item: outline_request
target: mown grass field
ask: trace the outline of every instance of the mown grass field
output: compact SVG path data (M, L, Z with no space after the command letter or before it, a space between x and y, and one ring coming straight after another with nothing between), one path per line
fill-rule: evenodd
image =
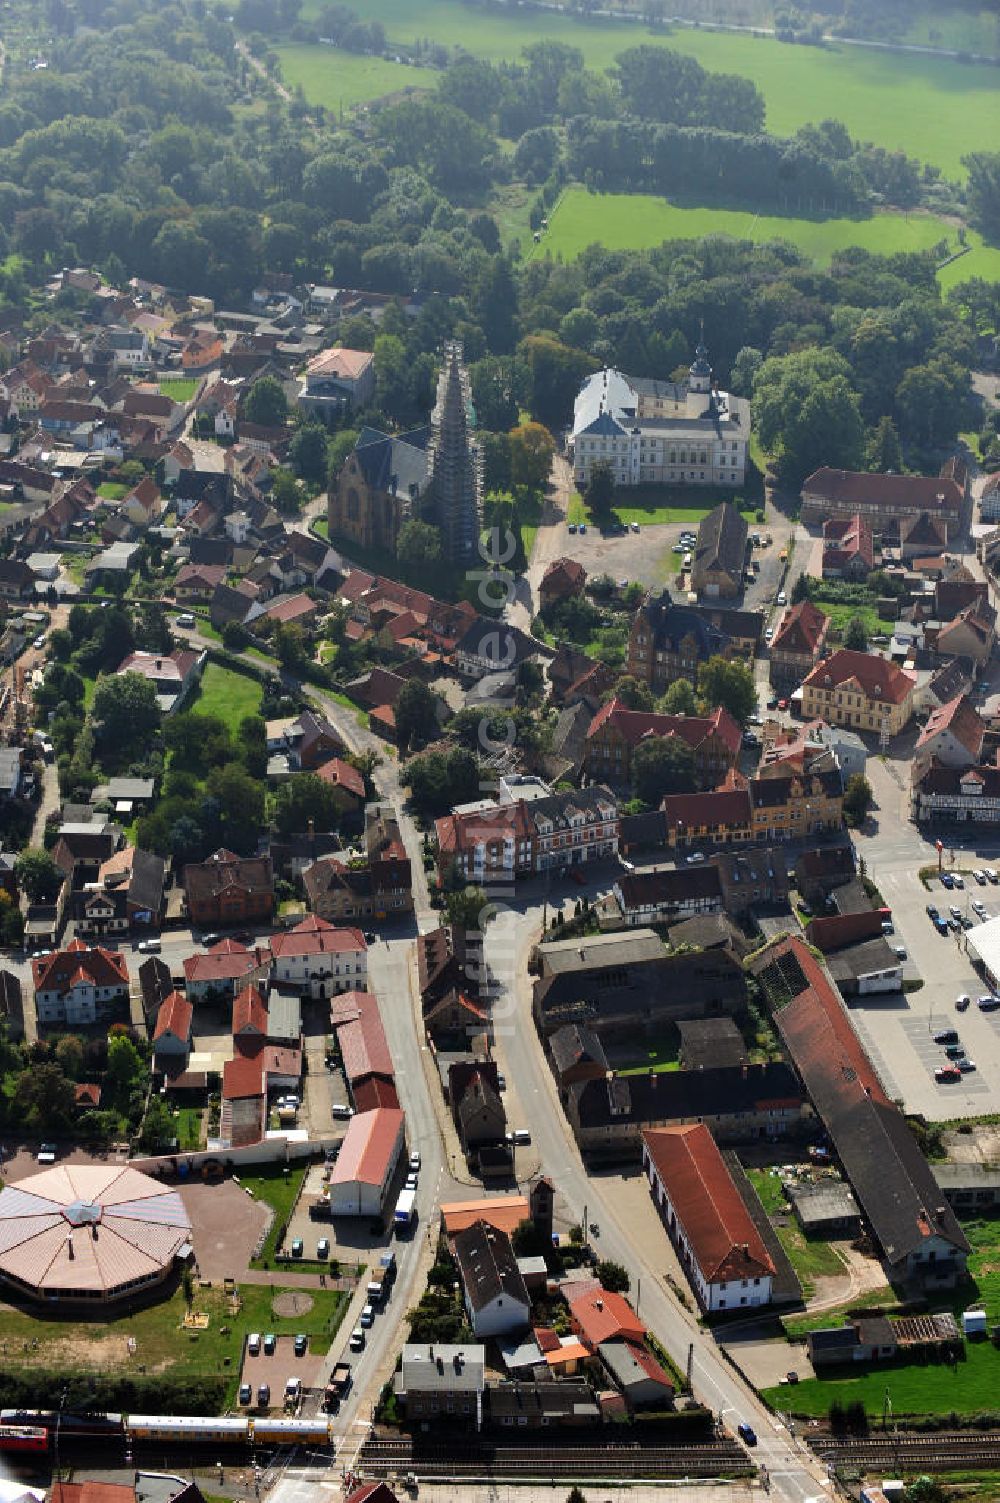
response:
M887 1387L895 1415L944 1414L973 1414L994 1408L992 1396L1000 1379L1000 1351L989 1342L965 1342L965 1359L953 1364L915 1362L877 1365L867 1372L800 1382L793 1390L785 1386L765 1390L765 1396L779 1409L807 1416L824 1416L835 1398L845 1403L860 1399L871 1416L881 1415ZM955 1293L950 1306L956 1313L981 1304L991 1324L1000 1318L1000 1217L962 1222L971 1246L968 1268L972 1280ZM807 1324L807 1317L794 1322L794 1331ZM793 1322L786 1322L786 1329L793 1329ZM814 1324L827 1324L823 1318Z
M343 51L329 46L296 45L288 44L275 48L280 59L282 80L290 90L301 85L307 100L334 112L352 109L371 100L409 88L434 88L437 76L433 71Z
M541 242L532 248L528 259L549 255L570 261L596 240L609 249L642 250L667 240L723 234L757 243L777 239L790 241L819 264L828 264L834 253L855 245L878 254L926 250L945 240L953 253L959 249L954 226L931 214L879 213L867 219L838 218L822 220L756 215L748 211L680 207L654 195L598 194L581 187L570 187L561 197ZM968 231L969 252L942 269L938 276L945 287L973 278L1000 279L1000 249L985 246L980 236Z
M194 396L199 383L195 378L163 378L158 382L160 393L178 402L189 402Z
M994 137L1000 127L1000 96L996 71L988 66L834 44L822 48L788 45L769 38L688 28L652 33L641 23L598 21L540 13L477 10L453 0L423 0L418 8L409 0L366 0L365 17L383 21L391 41L411 43L419 37L462 46L474 54L495 59L516 57L523 46L549 37L580 47L589 67L607 69L617 52L645 42L666 46L693 56L707 69L751 76L767 100L767 129L777 134L792 134L801 124L839 118L855 137L905 152L939 166L949 177L965 177L960 158ZM364 96L360 79L353 87L356 102L401 85L376 82L373 92ZM352 59L345 71L358 72L370 59ZM303 14L316 14L321 0L307 0ZM303 78L307 98L317 97ZM403 70L413 83L416 70ZM316 49L299 49L315 57Z
M218 716L235 732L244 717L258 713L262 698L262 686L257 680L214 663L207 663L199 689L188 702L188 707L202 714Z
M749 518L753 517L755 508L744 496L721 492L717 494L700 490L687 492L681 488L650 487L651 495L637 495L629 491L621 491L613 506L614 513L623 524L630 526L636 521L640 526L685 523L696 528L704 516L723 499L733 499L742 512ZM579 492L574 492L569 502L566 515L568 523L595 525L588 507Z

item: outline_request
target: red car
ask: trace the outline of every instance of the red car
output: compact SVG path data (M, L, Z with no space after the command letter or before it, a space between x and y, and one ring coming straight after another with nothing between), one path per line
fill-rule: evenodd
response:
M788 707L788 701L785 697L778 700L777 707L780 711L787 711Z
M962 1073L957 1067L948 1065L941 1067L935 1070L935 1080L939 1083L953 1083L961 1080Z

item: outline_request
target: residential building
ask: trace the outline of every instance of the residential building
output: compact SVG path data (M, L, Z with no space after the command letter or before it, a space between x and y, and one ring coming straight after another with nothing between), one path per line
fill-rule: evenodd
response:
M640 1156L642 1131L647 1127L699 1123L707 1124L717 1142L740 1144L812 1136L816 1121L794 1072L783 1062L764 1065L712 1066L705 1069L631 1075L608 1074L605 1079L593 1078L571 1085L564 1094L567 1119L582 1153L595 1159L633 1161Z
M610 1341L623 1340L641 1344L646 1338L646 1327L623 1294L605 1289L598 1280L588 1280L585 1285L564 1287L564 1294L568 1303L571 1330L577 1334L588 1351L596 1355L603 1344Z
M829 619L822 610L807 599L785 609L771 644L769 673L772 684L787 689L794 688L807 676L823 655L828 635Z
M221 847L203 862L189 864L184 868L183 879L189 917L193 926L208 927L268 922L274 912L274 883L270 859L266 857L241 857Z
M816 666L802 683L802 714L806 719L821 718L829 723L878 733L884 737L893 737L903 730L912 715L916 677L886 659L842 648Z
M153 1034L153 1067L167 1075L181 1074L187 1067L191 1049L191 1031L193 1015L193 1004L179 991L173 990L161 1004L157 1013Z
M266 984L270 975L272 959L270 950L266 948L250 948L232 939L219 940L204 952L186 958L183 963L186 993L191 1000L199 1000L207 996L221 997L233 996L245 986Z
M179 571L174 581L173 590L174 599L180 603L207 603L212 599L217 589L225 580L227 570L226 565L186 564Z
M688 746L694 755L695 774L700 787L715 787L737 763L740 751L740 728L724 708L719 707L709 716L670 715L627 709L618 698L613 698L594 714L586 736L585 769L590 779L614 785L629 784L632 778L632 755L646 737L674 738Z
M874 542L871 524L858 514L847 518L839 517L832 518L823 524L822 574L824 578L842 579L863 583L874 568Z
M382 1217L386 1211L396 1169L405 1145L405 1118L401 1109L377 1108L356 1114L349 1122L336 1161L332 1166L328 1183L328 1195L333 1216L351 1216Z
M317 771L332 758L340 757L346 748L342 737L330 721L308 710L296 715L266 722L266 745L269 758L280 755L286 760L289 771Z
M911 814L916 822L942 825L991 826L1000 823L1000 766L993 764L966 767L944 766L932 761L922 769L914 764L911 797Z
M35 583L35 575L27 563L11 558L0 559L0 600L15 603L31 598L34 593Z
M691 587L698 595L711 599L732 599L742 594L746 559L748 530L746 519L731 501L723 501L706 514L700 524L690 572Z
M767 774L751 779L750 790L753 809L752 826L754 839L768 842L805 839L820 832L841 829L843 820L843 779L839 768L831 757L833 764L826 770L815 768L804 773L790 772L784 775Z
M471 432L474 419L468 373L464 363L461 343L450 341L444 345L444 364L438 382L436 402L431 417L431 435L429 444L430 486L423 507L427 519L440 528L443 556L453 564L473 558L477 547L482 516L483 463L480 447Z
M728 633L712 624L693 607L677 605L666 591L660 598L649 598L636 614L631 625L627 650L626 670L629 675L650 686L658 696L676 679L682 677L694 683L699 667L712 656L731 656L733 643Z
M476 1339L494 1338L525 1329L530 1323L530 1299L517 1263L510 1237L504 1232L481 1220L453 1237L453 1250L463 1284L465 1308Z
M803 897L812 904L823 901L827 895L855 879L854 848L848 841L842 844L817 847L803 851L794 859L795 883Z
M333 792L337 807L345 814L359 813L365 801L365 782L363 774L356 767L336 755L315 769L316 774Z
M802 485L802 520L805 525L820 527L832 518L849 520L858 515L883 537L897 534L901 519L926 513L945 520L949 538L960 525L964 498L962 488L951 478L851 472L823 467L806 478Z
M9 800L18 797L22 787L24 754L22 747L12 746L0 746L0 798Z
M643 1131L643 1167L657 1209L703 1309L708 1312L765 1306L771 1301L774 1264L708 1127L703 1122Z
M508 625L501 620L479 616L470 621L453 644L454 665L459 674L466 679L481 679L487 675L515 671L522 663L539 655L541 649L538 641L518 628Z
M766 997L782 1041L820 1119L892 1278L925 1289L951 1288L963 1275L970 1245L950 1208L943 1203L931 1170L900 1110L889 1100L825 969L801 938L777 940L751 962L751 969Z
M608 858L617 855L618 829L618 804L610 790L599 784L580 790L557 793L530 801L520 800L505 804L481 804L458 810L436 820L439 877L443 882L454 869L471 881L504 880Z
M481 1062L468 1069L453 1064L449 1072L449 1096L456 1128L463 1151L484 1180L494 1173L508 1178L512 1168L512 1157L505 1142L507 1119L496 1076L496 1067L489 1062ZM485 1148L499 1152L482 1153Z
M948 522L944 516L923 512L901 518L898 523L900 560L907 562L922 558L940 557L946 551L948 538Z
M706 863L693 869L667 868L626 873L616 879L611 890L626 926L643 927L651 924L670 923L697 915L721 912L724 906L721 880L715 863Z
M600 1039L590 1028L579 1024L566 1024L556 1030L548 1039L548 1057L562 1100L567 1087L585 1080L604 1079L608 1071L608 1061Z
M668 1409L673 1405L674 1385L666 1371L645 1344L624 1340L611 1340L600 1343L598 1355L613 1383L624 1396L630 1411L649 1408Z
M40 1025L64 1023L74 1026L93 1024L104 1009L129 999L129 975L126 959L122 954L99 947L88 947L81 939L74 939L62 950L46 955L33 957L31 963L37 1018Z
M783 910L787 905L789 888L787 859L783 849L762 845L753 847L717 851L710 860L718 869L723 895L723 909L727 914L738 916L758 908L776 907Z
M134 846L126 846L101 863L96 882L72 892L71 903L76 932L90 937L124 933L134 928L149 932L159 929L163 917L166 863L163 858Z
M980 673L991 660L996 642L996 612L985 598L979 597L957 611L954 617L937 626L927 623L925 637L928 646L939 658L952 657L967 662L975 673Z
M199 681L207 659L207 651L175 649L169 654L158 655L154 653L134 651L125 658L116 670L116 675L136 674L152 684L156 692L157 702L162 714L169 715L179 708Z
M582 594L586 583L587 571L579 561L570 558L562 557L552 561L547 567L538 586L539 609L543 611L564 600Z
M539 973L533 987L533 1012L537 1027L545 1039L566 1023L585 1024L603 1039L626 1038L632 1042L678 1018L738 1012L745 1001L745 986L741 964L725 951L668 953L652 929L631 929L618 932L539 944L532 957Z
M316 916L309 916L287 933L272 935L270 946L274 961L274 980L320 999L333 996L340 992L367 989L367 946L362 930L352 927L338 928Z
M575 482L580 489L587 487L594 464L602 462L609 464L616 486L632 486L646 483L743 486L750 434L750 404L745 400L721 390L713 379L706 346L700 341L686 384L629 376L609 367L587 378L576 398L571 439Z
M914 780L933 763L948 768L966 768L978 764L981 759L986 726L967 695L961 694L942 706L932 709L917 741L911 771Z
M451 1345L436 1343L404 1343L400 1369L393 1380L396 1399L404 1408L409 1423L443 1421L453 1428L457 1424L477 1431L482 1427L485 1378L485 1348L478 1344Z
M371 352L336 347L319 352L307 364L297 399L297 406L310 416L329 422L350 412L368 406L374 393L375 381L374 357Z

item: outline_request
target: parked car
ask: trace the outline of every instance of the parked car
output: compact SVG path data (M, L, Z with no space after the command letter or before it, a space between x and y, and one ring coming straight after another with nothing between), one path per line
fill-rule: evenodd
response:
M935 1081L939 1083L953 1083L961 1080L961 1072L956 1066L950 1065L941 1067L935 1070L934 1075Z
M894 947L894 952L897 958L902 961L907 959L907 952L904 946L898 945Z
M935 920L934 919L935 926L939 934L947 935L949 931L949 923L942 917L939 914Z
M276 1348L276 1337L274 1333L266 1333L264 1337L263 1346L264 1355L273 1355Z
M270 1404L271 1393L269 1384L263 1383L258 1386L258 1403L261 1408L267 1408Z
M575 534L577 531L577 527L575 523L568 523L568 532L571 534Z
M317 1242L317 1258L322 1261L328 1260L330 1254L330 1244L328 1239L324 1237Z
M687 864L696 864L703 863L706 858L703 852L698 851L687 856L686 861Z
M974 1062L967 1058L963 1058L957 1061L957 1067L961 1073L970 1073L976 1071L976 1066Z
M977 1004L980 1010L984 1012L996 1011L1000 1006L1000 997L990 994L980 996L977 1000Z
M985 870L985 874L989 883L995 885L1000 881L1000 877L995 869L987 868Z
M933 1035L933 1041L937 1044L944 1045L957 1043L959 1039L959 1035L957 1030L953 1028L949 1028L936 1031Z
M960 889L964 889L964 878L959 872L952 875L955 888Z
M636 521L631 522L631 528L632 532L636 534L640 532L640 524Z
M970 997L966 994L960 994L956 999L955 1006L956 1010L960 1012L966 1011L970 1004Z
M974 878L978 885L986 885L987 879L984 869L975 869L973 873Z
M415 1150L409 1155L409 1167L412 1172L419 1172L421 1165L421 1155L419 1151Z
M261 1347L261 1337L259 1333L252 1332L248 1335L247 1342L247 1349L249 1354L254 1356L259 1355Z
M356 1326L352 1332L349 1341L349 1346L352 1351L359 1351L363 1350L366 1344L366 1338L364 1329L360 1326Z
M961 919L961 911L959 907L955 905L950 905L949 912L954 919Z
M57 1148L55 1144L43 1142L40 1146L36 1156L36 1161L41 1164L53 1164L56 1160L57 1152Z
M954 880L951 873L947 872L942 872L940 879L942 887L951 890L954 886Z
M965 1049L961 1044L957 1043L948 1045L945 1051L947 1057L953 1061L962 1059L965 1055Z
M302 1238L297 1238L292 1241L291 1248L291 1256L294 1258L302 1258L304 1249Z
M248 1383L242 1383L239 1388L238 1395L238 1402L240 1406L247 1407L251 1405L252 1401L252 1386Z
M974 911L981 916L985 915L986 911L985 905L980 899L972 899L971 905Z
M308 1338L305 1334L299 1333L294 1337L294 1354L297 1356L302 1356L306 1354L308 1349Z
M359 1318L361 1327L369 1328L373 1325L375 1312L373 1304L369 1302L364 1305Z
M416 1173L411 1173L406 1176L405 1189L408 1190L414 1190L417 1188L418 1178Z
M936 920L939 916L939 911L935 904L930 903L926 905L926 910L927 916L933 920Z

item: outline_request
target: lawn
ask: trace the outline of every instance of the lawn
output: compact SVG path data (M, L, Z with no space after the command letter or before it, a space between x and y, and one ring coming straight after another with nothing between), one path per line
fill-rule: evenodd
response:
M676 1071L680 1068L678 1056L680 1040L677 1027L668 1027L663 1033L643 1041L643 1047L636 1053L637 1063L618 1070L621 1076L664 1073Z
M194 396L199 384L198 380L193 378L163 378L158 382L160 394L169 397L176 402L183 403L189 402Z
M784 1215L782 1209L785 1203L778 1176L766 1170L748 1169L747 1174L774 1225L775 1232L791 1263L807 1297L813 1292L816 1277L843 1274L844 1263L828 1242L806 1237L792 1214ZM777 1224L776 1217L784 1219L785 1225Z
M835 1397L845 1402L861 1398L870 1414L881 1414L887 1386L895 1414L947 1413L972 1414L992 1408L990 1397L1000 1379L1000 1353L990 1342L966 1342L966 1358L952 1367L936 1363L883 1364L861 1375L800 1382L793 1394L786 1386L769 1390L764 1395L783 1410L792 1403L795 1412L807 1415L824 1415ZM962 1225L972 1247L967 1265L973 1282L962 1285L950 1302L938 1307L951 1308L956 1312L982 1304L990 1324L1000 1319L1000 1218L963 1221ZM808 1317L785 1322L787 1332L794 1335L809 1327ZM832 1310L814 1324L836 1324ZM878 1302L865 1295L865 1304Z
M753 518L755 507L745 497L728 492L711 493L703 488L667 487L647 486L617 493L621 499L615 501L614 512L623 524L656 525L678 523L686 523L696 526L708 512L725 499L733 499L748 518ZM567 523L594 525L589 509L578 492L573 493L567 511Z
M183 1107L176 1111L174 1121L179 1145L182 1150L196 1149L202 1146L204 1113L200 1108Z
M874 606L845 603L833 603L817 598L815 604L830 618L831 628L843 633L853 618L858 617L864 622L869 638L878 635L891 636L896 623L879 617Z
M337 1328L346 1296L336 1290L310 1290L314 1305L308 1313L287 1319L273 1313L272 1297L282 1291L278 1275L274 1286L246 1285L241 1287L242 1308L234 1315L222 1288L194 1289L193 1310L210 1316L207 1329L191 1332L181 1327L186 1307L180 1287L168 1297L134 1313L105 1318L95 1312L91 1320L40 1319L20 1310L0 1305L0 1341L5 1351L17 1351L17 1366L69 1372L162 1373L230 1377L235 1386L246 1332L273 1331L276 1335L304 1333L315 1338L329 1338ZM128 1338L135 1341L134 1351L129 1351Z
M595 240L610 249L643 249L671 239L723 235L760 242L787 239L820 264L828 264L833 253L855 245L877 254L926 250L945 240L953 252L959 249L953 225L928 213L880 213L868 218L809 219L756 215L749 211L677 206L658 196L641 194L598 194L581 187L569 187L550 217L550 225L540 244L532 248L529 258L547 255L571 260ZM1000 249L985 247L980 236L969 231L969 252L943 269L940 278L946 287L976 276L1000 279Z
M201 684L189 704L189 709L196 709L199 713L219 716L234 732L244 717L259 713L262 696L262 686L256 679L223 667L215 663L209 663L205 669Z
M318 517L311 522L310 529L315 535L321 538L325 541L329 541L329 525L327 517Z
M275 49L280 59L282 80L292 90L301 84L308 102L321 105L335 113L350 109L374 99L408 89L436 87L438 74L433 71L348 52L324 45L282 45Z
M99 498L111 501L119 501L128 493L129 487L124 483L105 481L98 486L97 494Z
M708 70L737 73L752 78L766 99L766 128L779 135L791 134L802 124L835 117L856 136L938 165L948 177L965 177L960 158L996 135L1000 117L996 72L991 67L833 44L820 48L785 44L772 39L686 27L653 34L640 24L591 20L520 10L473 8L452 0L423 0L418 8L409 0L366 0L365 17L383 22L393 43L410 43L418 37L454 45L457 39L471 53L494 59L517 57L522 46L550 37L580 48L589 67L607 69L617 52L642 44L662 45L694 56ZM345 104L365 97L364 69L372 65L368 58L343 59L352 79L342 87ZM315 48L279 49L304 53L315 62L314 85L323 83L322 64ZM393 87L376 74L368 84L368 98ZM316 98L304 76L286 74L286 82L302 81L308 98ZM302 14L317 14L322 0L307 0ZM403 69L411 82L426 76Z

